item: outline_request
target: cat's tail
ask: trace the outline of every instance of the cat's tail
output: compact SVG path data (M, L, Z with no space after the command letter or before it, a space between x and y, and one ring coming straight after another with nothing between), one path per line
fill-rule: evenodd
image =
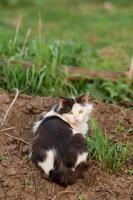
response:
M84 166L84 164L83 163L79 164L75 170L72 169L72 168L65 166L61 160L60 161L56 161L54 169L51 170L49 174L49 178L54 182L55 182L60 185L66 187L68 185L74 184L76 182L77 178L79 178L82 174Z
M49 178L54 182L58 183L60 185L65 187L66 186L74 183L75 181L74 173L72 169L64 165L61 160L59 162L59 160L55 162L55 166L54 169L51 170L49 174Z

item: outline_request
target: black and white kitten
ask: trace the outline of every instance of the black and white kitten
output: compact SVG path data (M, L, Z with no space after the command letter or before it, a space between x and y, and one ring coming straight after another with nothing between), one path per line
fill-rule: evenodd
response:
M82 169L83 163L85 163L87 159L88 154L85 136L88 130L88 124L89 114L91 113L93 106L90 104L88 104L88 95L84 95L76 98L66 98L62 97L60 98L59 105L55 106L45 115L41 121L36 122L33 128L33 132L35 133L35 138L33 141L31 156L32 161L40 167L44 172L47 177L51 180L63 186L74 183L79 176Z

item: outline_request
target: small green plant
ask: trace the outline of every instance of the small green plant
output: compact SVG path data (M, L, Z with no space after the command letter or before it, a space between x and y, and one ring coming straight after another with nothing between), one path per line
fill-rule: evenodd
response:
M0 161L3 160L8 160L10 157L8 154L6 155L1 155L0 157Z
M133 95L132 84L128 84L123 80L120 79L114 83L110 81L104 81L101 86L101 90L102 88L107 97L107 101L112 102L119 102L121 101L130 102L133 97Z
M128 169L127 172L127 174L132 175L133 175L133 169Z
M108 103L114 103L123 101L124 102L132 102L133 96L133 84L131 83L126 82L126 80L123 80L119 79L114 83L110 81L97 79L93 79L88 83L87 83L83 80L79 81L75 83L74 84L75 88L78 93L89 92L91 96L98 99Z
M117 125L115 129L115 133L120 134L118 133L122 133L125 129L124 125L123 124L123 120L119 120Z
M81 193L78 197L78 200L85 200L83 196L82 195Z
M95 120L92 120L91 123L93 133L91 137L87 137L87 142L90 158L95 159L100 162L101 166L105 169L110 169L108 170L114 171L118 170L128 159L130 155L130 145L126 144L127 145L124 145L120 143L114 143L114 144L110 141L108 136L107 134L102 132L102 131L96 123Z
M26 187L33 184L33 179L32 174L33 176L33 171L29 171L25 177L23 179L23 186Z

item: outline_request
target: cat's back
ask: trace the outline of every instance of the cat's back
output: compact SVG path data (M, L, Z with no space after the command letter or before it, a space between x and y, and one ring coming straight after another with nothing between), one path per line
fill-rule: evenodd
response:
M36 143L42 146L50 146L48 147L54 146L58 146L58 147L63 145L64 143L65 147L69 143L71 139L73 134L71 126L60 118L56 116L52 116L44 118L38 127L36 132L36 136L38 136L36 141L33 141Z
M45 117L47 118L43 119L38 128L36 134L38 134L42 132L43 133L47 133L51 134L49 133L62 134L60 133L68 134L68 135L72 132L71 129L72 129L70 125L59 117L57 116L52 116L48 117Z

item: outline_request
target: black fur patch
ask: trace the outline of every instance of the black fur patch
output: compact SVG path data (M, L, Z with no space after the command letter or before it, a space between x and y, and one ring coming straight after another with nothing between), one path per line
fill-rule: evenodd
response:
M62 105L60 108L60 105L55 106L54 111L57 112L57 113L62 115L62 114L71 112L72 108L74 104L74 103L78 103L82 105L84 105L83 97L86 95L82 95L82 96L74 98L69 98L61 97L65 99L64 100Z
M56 150L56 156L54 162L54 169L50 171L49 178L61 185L66 186L66 185L74 183L76 179L75 178L75 174L72 170L76 163L78 154L85 152L87 152L87 147L86 142L84 138L80 133L73 135L72 129L71 126L60 118L56 116L52 116L44 119L39 126L36 132L36 135L38 135L37 139L33 142L32 149L32 153L31 157L33 162L36 164L45 160L46 156L46 151L52 149Z
M61 108L60 108L59 104L56 108L56 109L54 110L60 114L68 113L71 112L73 106L75 102L75 99L71 98L65 98L65 100Z

